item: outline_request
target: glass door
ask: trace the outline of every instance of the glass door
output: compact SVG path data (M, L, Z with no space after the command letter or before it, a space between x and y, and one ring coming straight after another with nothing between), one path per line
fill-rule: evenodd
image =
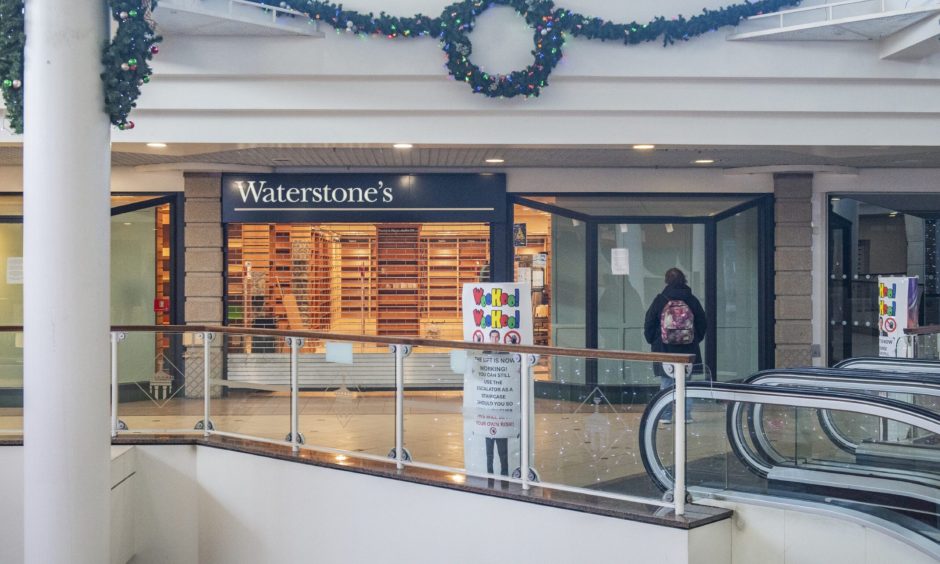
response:
M679 224L665 223L602 223L598 226L598 241L597 262L598 278L597 291L598 349L640 351L649 347L643 336L644 321L647 309L664 287L664 273L671 268L678 268L684 272L694 295L705 305L705 225L688 223ZM641 373L634 374L632 369L641 368L614 361L600 360L598 364L597 381L598 385L648 385L657 382L649 366L643 366Z
M716 358L713 366L716 380L723 381L743 379L758 371L760 367L760 292L761 270L760 266L759 207L755 206L735 213L715 222L715 326L711 332L714 337L716 349Z

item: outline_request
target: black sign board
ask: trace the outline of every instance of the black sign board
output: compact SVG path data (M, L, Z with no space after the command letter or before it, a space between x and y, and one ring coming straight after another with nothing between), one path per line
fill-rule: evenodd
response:
M506 221L506 205L505 176L500 174L224 174L222 186L222 221L228 223L376 222L412 222L465 221L501 223Z

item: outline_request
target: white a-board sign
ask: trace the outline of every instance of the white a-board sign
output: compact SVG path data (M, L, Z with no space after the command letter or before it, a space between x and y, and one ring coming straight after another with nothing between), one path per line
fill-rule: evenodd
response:
M879 357L909 357L913 355L904 333L904 329L916 327L918 320L919 298L918 277L879 277L878 281L879 341Z
M533 321L530 286L526 284L508 283L473 283L463 285L463 320L465 340L481 344L480 351L468 353L464 373L464 391L463 398L465 467L471 472L509 475L520 464L521 402L521 355L517 353L486 351L486 344L508 344L531 345L533 341Z

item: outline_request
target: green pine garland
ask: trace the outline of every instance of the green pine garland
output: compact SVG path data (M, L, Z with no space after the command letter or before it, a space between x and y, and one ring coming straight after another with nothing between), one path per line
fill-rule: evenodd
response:
M156 44L163 39L154 33L154 24L150 18L151 12L157 7L157 0L109 0L112 17L119 23L114 37L104 50L103 59L104 70L101 75L104 85L105 108L109 115L112 123L120 129L132 129L135 123L127 119L141 93L139 88L149 81L152 71L149 62L158 51Z
M23 128L23 94L22 87L23 65L23 48L25 41L23 0L0 0L0 81L7 115L12 129L17 133L21 133Z
M800 4L801 0L761 0L732 5L715 10L703 9L702 13L687 19L681 15L671 19L658 17L645 24L634 22L623 24L586 16L556 7L552 0L463 0L446 7L439 17L434 18L419 14L412 17L395 17L382 12L378 15L345 10L342 5L318 0L259 0L266 4L296 10L311 19L324 22L337 30L364 35L381 35L391 39L427 36L438 38L446 55L448 72L456 80L468 83L475 92L491 97L537 96L548 83L548 78L561 59L566 35L604 41L620 41L627 45L662 40L665 46L713 31L720 27L737 25L744 18ZM509 6L518 12L534 30L533 63L523 69L503 75L490 75L470 60L472 45L468 35L472 30L477 16L494 5Z
M491 97L539 96L561 58L566 35L604 41L618 41L630 45L662 39L665 46L739 23L744 18L801 4L801 0L749 0L715 10L703 9L702 13L687 19L681 15L671 19L658 17L643 25L635 21L623 24L586 16L554 6L553 0L462 0L449 6L437 18L421 15L402 17L345 10L342 5L318 0L258 0L263 4L296 10L312 20L321 21L341 32L384 36L390 39L431 36L439 39L446 56L448 73L456 80L468 83L473 91ZM149 15L158 0L110 0L112 15L118 23L118 31L103 53L105 105L113 124L122 129L134 128L134 123L127 119L140 94L140 87L149 80L152 70L148 62L157 51L156 43L162 39L155 34ZM490 75L470 60L472 44L469 38L477 16L494 5L508 6L517 11L533 29L533 62L524 69L504 74ZM0 76L8 117L14 130L22 133L23 59L23 0L0 0Z
M110 0L111 13L118 25L115 35L105 47L102 58L104 70L101 75L105 93L104 107L109 115L111 123L122 129L134 128L134 123L127 119L140 94L140 86L149 81L152 70L148 62L158 51L156 44L162 39L155 34L150 14L156 8L157 0ZM17 133L23 133L23 55L25 40L23 0L0 0L0 76L6 112L11 128Z

